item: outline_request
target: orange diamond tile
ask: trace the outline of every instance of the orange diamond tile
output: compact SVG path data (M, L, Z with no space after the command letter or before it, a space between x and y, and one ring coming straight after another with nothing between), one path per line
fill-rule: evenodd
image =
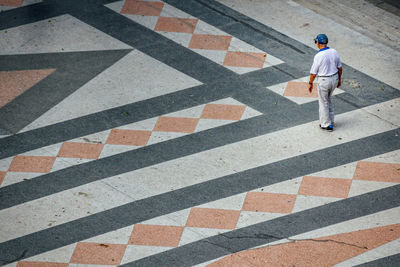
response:
M153 131L172 132L193 133L198 123L199 119L195 118L187 118L167 117L159 117Z
M308 90L308 82L288 82L288 83L285 89L284 96L295 97L301 97L318 98L317 85L317 83L314 83L312 93L310 94Z
M159 16L163 8L164 4L163 2L138 1L134 0L126 0L124 5L121 11L121 14L130 14L134 15L151 16Z
M1 185L3 181L6 174L6 172L0 172L0 185Z
M126 245L118 244L105 244L95 243L79 242L76 247L71 258L70 263L87 264L110 265L119 265L121 261L126 249Z
M102 150L104 145L102 144L92 144L82 143L68 142L64 142L57 156L59 157L74 158L78 158L97 159L99 156Z
M32 156L15 156L9 168L9 171L14 172L31 172L46 173L50 172L56 158L54 157Z
M356 170L353 179L360 180L378 181L383 182L393 182L400 183L400 164L399 164L372 162L361 161L357 163Z
M67 263L46 262L37 262L29 261L20 261L19 263L18 261L17 267L68 267L69 264Z
M161 17L158 20L154 30L157 31L174 32L193 33L198 21L198 19L177 18Z
M130 236L129 244L152 246L177 247L180 241L183 231L184 227L176 226L145 225L138 224L134 226L131 237Z
M201 118L210 119L231 120L240 120L244 111L246 107L243 105L234 105L214 104L206 104L201 116Z
M264 64L265 60L265 53L243 52L238 52L228 51L227 53L223 64L224 66L241 67L262 68Z
M347 197L351 186L352 181L348 179L330 178L315 177L309 176L304 176L301 184L299 190L299 194L303 195L318 196L328 197L345 198Z
M17 7L22 5L23 1L24 0L0 0L0 6L13 6Z
M224 229L233 229L235 228L240 215L240 211L234 210L213 209L205 208L192 208L187 221L186 226L191 227L207 228Z
M147 143L151 135L151 131L135 130L129 130L113 129L110 134L106 142L108 144L124 145L141 146L145 146Z
M292 210L296 199L296 195L286 194L267 193L261 192L248 192L245 199L242 210L247 211L263 212L280 213L290 213Z
M40 70L34 70L12 71L0 71L0 107L4 106L23 93L37 83L52 73L56 69L44 69Z
M189 46L189 48L195 49L216 50L227 50L229 47L232 37L232 36L217 35L199 34L193 34Z

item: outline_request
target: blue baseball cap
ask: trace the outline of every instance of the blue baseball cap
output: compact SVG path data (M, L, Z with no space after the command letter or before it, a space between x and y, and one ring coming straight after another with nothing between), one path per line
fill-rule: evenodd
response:
M324 34L318 34L316 38L314 40L316 44L318 42L320 44L327 44L328 42L328 37Z

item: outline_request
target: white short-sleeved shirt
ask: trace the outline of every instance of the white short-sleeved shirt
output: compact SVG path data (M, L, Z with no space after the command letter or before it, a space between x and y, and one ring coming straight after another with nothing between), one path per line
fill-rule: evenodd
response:
M311 74L316 74L319 76L330 76L338 72L338 68L342 66L340 60L339 56L336 50L332 48L327 47L320 50L314 57L314 59L313 64L310 71Z

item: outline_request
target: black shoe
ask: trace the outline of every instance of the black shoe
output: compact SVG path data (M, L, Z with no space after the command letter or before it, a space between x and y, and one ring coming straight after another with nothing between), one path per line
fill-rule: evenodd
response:
M322 130L325 130L330 132L333 131L333 127L334 126L330 125L327 127L323 127L320 125L319 125Z

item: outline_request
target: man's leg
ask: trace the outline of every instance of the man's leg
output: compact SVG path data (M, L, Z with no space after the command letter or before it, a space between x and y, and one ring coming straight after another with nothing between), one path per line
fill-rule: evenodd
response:
M329 81L325 78L318 78L318 84L319 106L319 110L320 126L323 127L327 127L331 124L330 115L330 111L329 106L330 108L329 101L330 103L329 90Z
M330 84L328 100L329 108L329 112L330 124L334 125L334 110L333 105L331 101L331 97L334 91L335 90L338 83L338 76L336 75L332 77L330 77Z

